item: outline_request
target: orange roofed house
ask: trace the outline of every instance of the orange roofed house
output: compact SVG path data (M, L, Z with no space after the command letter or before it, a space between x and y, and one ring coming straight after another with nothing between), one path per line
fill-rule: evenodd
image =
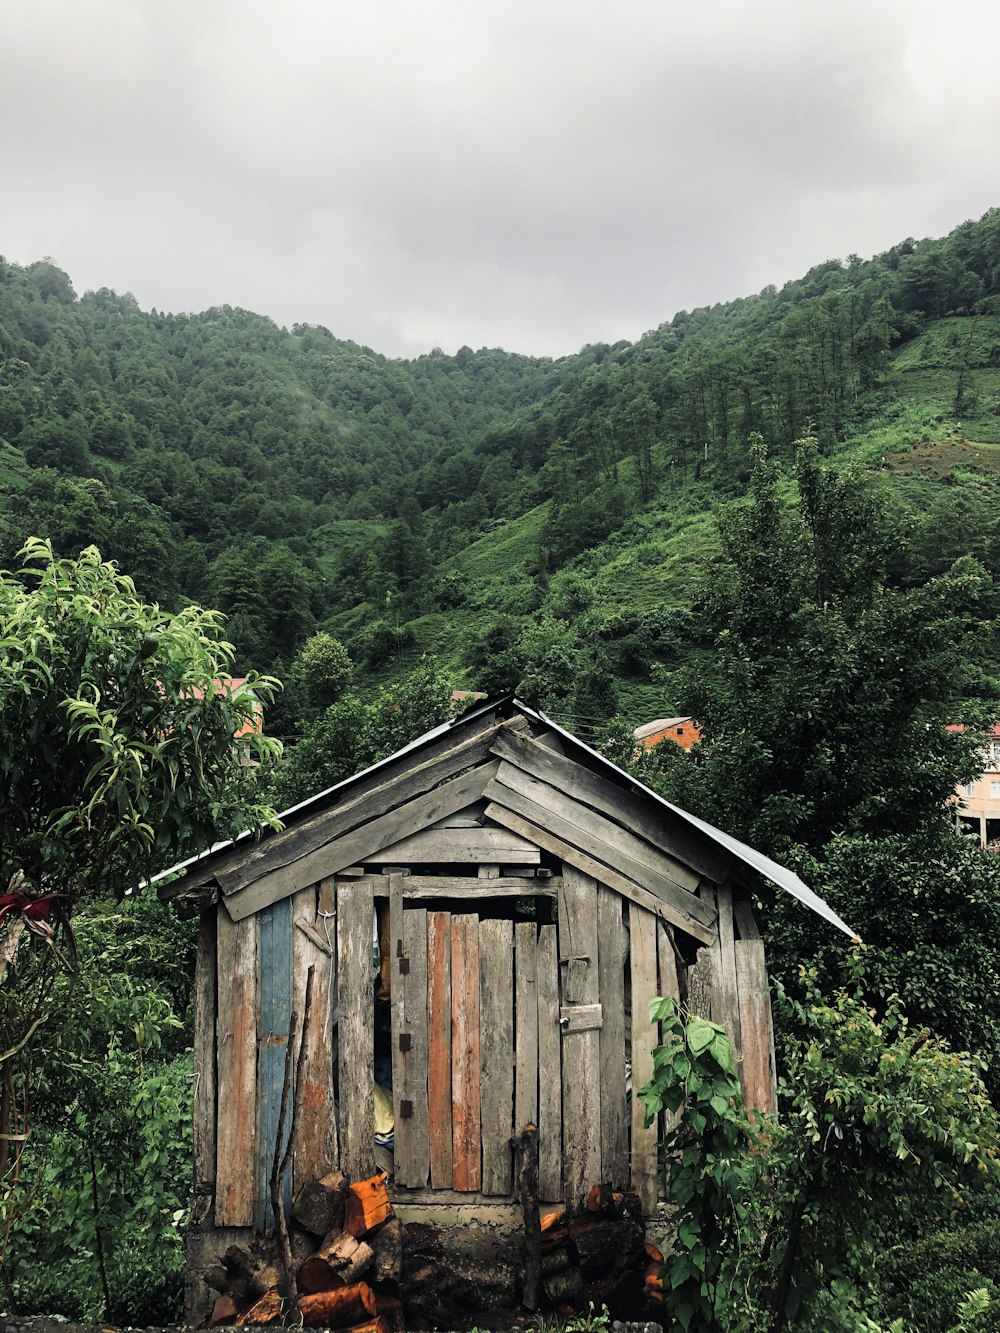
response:
M685 750L690 749L693 745L701 740L701 732L697 723L690 717L680 717L655 720L636 728L633 733L644 749L650 749L668 738Z

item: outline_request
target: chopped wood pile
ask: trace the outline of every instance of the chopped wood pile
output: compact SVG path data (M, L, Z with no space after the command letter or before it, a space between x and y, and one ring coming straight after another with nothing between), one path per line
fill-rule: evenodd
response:
M407 1319L412 1327L446 1326L477 1307L477 1276L446 1253L441 1228L423 1223L402 1224L393 1211L384 1174L352 1183L338 1170L302 1188L291 1207L288 1231L293 1272L287 1273L277 1241L257 1237L244 1248L233 1244L204 1275L205 1283L218 1293L207 1327L277 1325L336 1329L351 1333L405 1333ZM599 1186L591 1190L584 1210L575 1216L562 1209L550 1212L525 1229L525 1305L564 1315L606 1305L615 1319L653 1318L661 1307L660 1251L648 1244L639 1195Z
M660 1269L664 1255L654 1246L647 1243L641 1201L636 1193L615 1191L607 1186L594 1186L587 1199L585 1210L574 1217L561 1208L540 1218L540 1246L541 1304L563 1315L607 1305L612 1318L629 1320L655 1318L663 1302Z
M404 1333L404 1324L399 1285L402 1274L403 1229L391 1206L384 1174L352 1183L338 1170L304 1187L295 1200L290 1211L289 1237L293 1272L287 1272L274 1243L255 1239L247 1249L232 1245L203 1279L218 1294L207 1327L287 1325L350 1330L354 1333Z

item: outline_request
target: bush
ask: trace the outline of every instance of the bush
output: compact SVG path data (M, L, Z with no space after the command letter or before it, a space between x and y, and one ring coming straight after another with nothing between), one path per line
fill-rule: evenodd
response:
M971 1291L985 1287L994 1302L1000 1303L1000 1220L996 1219L959 1229L936 1231L923 1238L890 1251L877 1269L885 1296L885 1311L890 1318L903 1317L904 1323L927 1333L947 1333L954 1325L960 1305ZM992 1309L993 1323L981 1327L996 1328L998 1309Z

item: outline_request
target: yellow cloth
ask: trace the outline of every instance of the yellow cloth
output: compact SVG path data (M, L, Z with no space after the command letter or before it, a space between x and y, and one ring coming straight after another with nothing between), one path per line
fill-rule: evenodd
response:
M377 1135L386 1136L392 1133L394 1128L394 1114L391 1094L376 1082L374 1088L374 1128Z

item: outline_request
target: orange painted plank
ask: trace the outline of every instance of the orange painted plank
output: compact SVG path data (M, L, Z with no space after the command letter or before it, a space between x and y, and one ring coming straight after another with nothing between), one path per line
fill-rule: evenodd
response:
M452 1032L453 1156L452 1187L457 1191L479 1191L481 1182L480 1056L479 919L477 913L452 916L451 947L452 998L451 1014Z
M451 914L446 912L430 912L428 916L428 1016L429 1052L428 1071L428 1110L431 1184L433 1188L451 1189L453 1174L452 1110L451 969Z

